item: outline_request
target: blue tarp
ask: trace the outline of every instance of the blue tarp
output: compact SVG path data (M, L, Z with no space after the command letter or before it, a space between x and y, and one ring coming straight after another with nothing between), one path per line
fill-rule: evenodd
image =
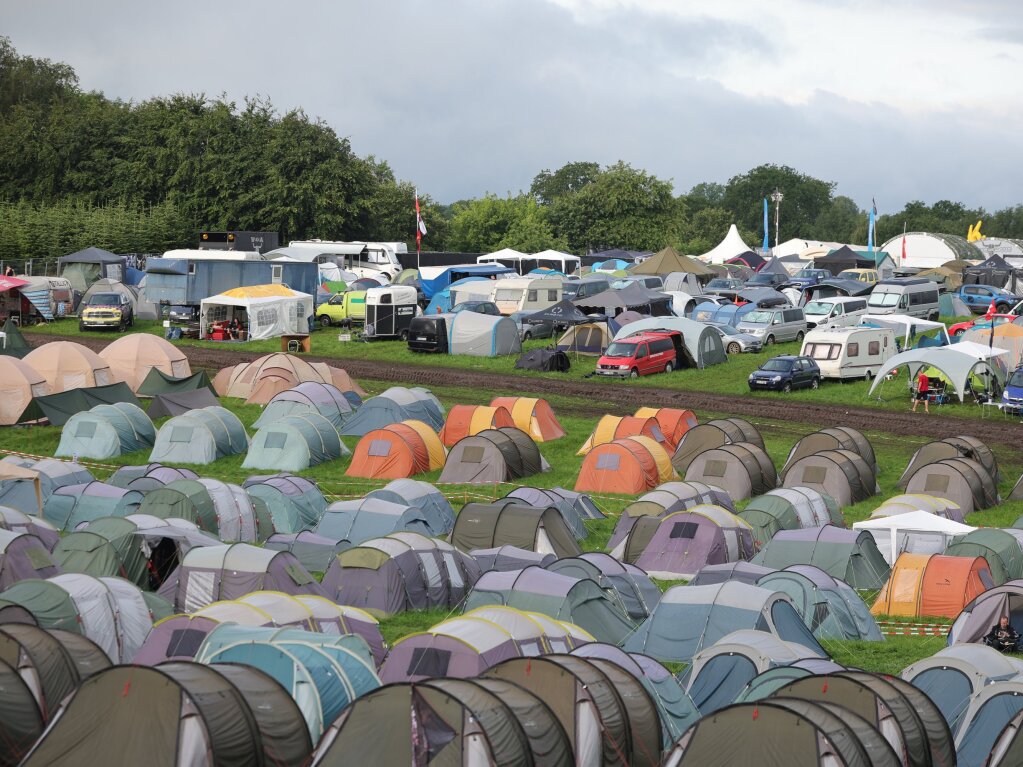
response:
M435 279L420 279L425 299L432 299L435 294L461 279L472 276L488 278L501 274L517 274L516 270L497 264L479 264L475 265L467 265L453 266L443 271Z

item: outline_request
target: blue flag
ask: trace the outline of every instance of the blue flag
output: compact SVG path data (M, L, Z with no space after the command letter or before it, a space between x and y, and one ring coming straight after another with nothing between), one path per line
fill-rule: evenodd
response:
M869 213L868 232L868 252L873 255L874 225L875 227L875 210L873 207Z
M763 211L764 233L762 249L766 252L769 248L769 239L768 206L768 199L765 197L763 201Z

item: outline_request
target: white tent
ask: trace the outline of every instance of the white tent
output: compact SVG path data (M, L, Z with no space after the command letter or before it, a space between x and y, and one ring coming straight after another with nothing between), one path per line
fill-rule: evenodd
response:
M517 327L512 319L466 311L448 315L448 341L449 353L476 356L495 356L522 352L521 341Z
M279 285L234 289L202 300L200 308L200 337L205 337L213 322L228 321L237 316L248 331L248 337L253 340L277 337L284 335L309 333L309 319L313 313L313 296Z
M951 260L981 260L985 257L981 250L961 236L954 235L920 232L910 232L903 234L898 234L882 244L877 250L887 252L897 259L900 268L908 267L913 268L928 269L940 266ZM905 259L901 258L903 251L906 255Z
M881 517L854 523L853 528L857 530L865 530L871 534L878 548L889 564L894 564L899 555L904 552L922 554L942 553L951 541L953 537L971 532L977 528L941 517L929 511L918 510L887 517Z
M924 319L901 314L867 314L860 317L860 324L872 324L892 328L903 337L903 348L908 348L912 335L940 328L946 339L946 343L950 343L947 328L944 323Z
M975 368L980 366L991 372L1003 385L1006 375L1001 365L990 361L997 356L1008 354L1004 349L991 348L971 342L961 342L947 347L932 347L908 350L892 357L878 372L869 393L873 392L888 374L903 366L909 367L911 378L915 378L918 371L924 367L934 367L946 376L954 388L959 400L963 401L967 383Z
M720 264L742 253L752 250L743 240L736 227L733 223L723 240L709 252L696 257L700 260L712 264Z

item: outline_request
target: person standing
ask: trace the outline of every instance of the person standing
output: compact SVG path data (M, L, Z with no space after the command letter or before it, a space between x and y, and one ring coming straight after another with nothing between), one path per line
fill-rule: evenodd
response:
M916 412L917 407L921 401L924 403L925 413L929 413L929 402L928 398L929 392L929 379L922 369L917 376L916 387L916 391L912 408L912 412Z

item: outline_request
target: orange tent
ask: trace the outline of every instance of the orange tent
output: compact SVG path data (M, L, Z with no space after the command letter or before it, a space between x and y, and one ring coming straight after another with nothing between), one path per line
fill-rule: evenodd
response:
M626 437L641 435L663 444L665 439L655 418L650 417L644 418L632 416L621 416L605 415L598 422L594 430L579 450L576 455L585 455L596 446Z
M504 407L511 415L517 428L527 433L537 442L551 441L566 435L564 430L547 401L543 399L522 397L496 397L490 403L492 407Z
M487 429L516 426L509 411L503 407L464 405L454 405L449 411L443 427L440 432L440 440L446 447L451 447L463 438L475 435Z
M660 474L657 461L647 445L641 439L627 437L599 445L589 452L584 461L574 489L581 492L613 493L635 495L658 486Z
M635 417L646 418L651 417L655 418L669 448L674 451L683 435L691 428L698 425L698 419L693 411L686 409L641 407L634 413Z
M889 578L871 609L872 614L915 617L928 616L955 618L969 602L994 585L989 565L983 557L964 557L902 553L896 561Z
M407 478L443 466L444 450L436 434L419 422L405 421L391 424L369 432L362 437L356 447L346 476L375 479L392 479Z

